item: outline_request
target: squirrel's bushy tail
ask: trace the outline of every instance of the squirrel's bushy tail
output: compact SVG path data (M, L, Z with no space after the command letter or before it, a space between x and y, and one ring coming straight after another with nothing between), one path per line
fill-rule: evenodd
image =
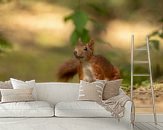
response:
M66 81L67 81L72 78L73 78L74 75L77 74L79 63L77 59L71 59L65 62L65 63L61 65L58 71L57 75L59 80Z

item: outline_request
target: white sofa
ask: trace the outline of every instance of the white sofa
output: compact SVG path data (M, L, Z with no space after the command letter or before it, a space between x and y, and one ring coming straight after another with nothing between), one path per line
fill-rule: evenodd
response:
M98 130L129 130L131 125L130 123L131 109L132 104L129 100L125 106L125 114L123 118L122 117L119 123L116 119L112 117L110 112L106 111L103 107L94 102L88 101L77 101L79 84L77 83L63 83L55 82L51 83L36 83L36 89L37 93L38 101L33 102L9 103L4 103L0 104L0 130L91 130L89 129ZM14 107L9 107L14 104ZM122 92L122 90L119 91Z

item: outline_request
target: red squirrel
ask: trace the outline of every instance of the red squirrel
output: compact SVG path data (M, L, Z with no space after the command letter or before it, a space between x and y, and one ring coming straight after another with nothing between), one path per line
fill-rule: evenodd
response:
M97 79L102 80L112 80L119 79L120 77L120 73L119 69L111 64L105 57L98 55L94 55L94 42L95 41L91 40L86 44L82 43L81 40L79 40L77 45L74 50L74 53L75 59L72 59L64 63L59 69L58 74L58 78L62 80L67 81L72 78L76 74L78 74L80 80L84 80L90 82L97 80Z

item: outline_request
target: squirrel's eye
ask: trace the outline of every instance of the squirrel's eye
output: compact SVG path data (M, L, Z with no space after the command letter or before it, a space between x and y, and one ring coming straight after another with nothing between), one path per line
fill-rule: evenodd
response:
M84 50L87 51L87 47L85 47Z

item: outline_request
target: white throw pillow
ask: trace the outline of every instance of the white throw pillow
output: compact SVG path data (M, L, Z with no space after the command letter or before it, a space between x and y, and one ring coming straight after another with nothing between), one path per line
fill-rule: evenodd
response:
M36 85L35 80L25 81L18 80L13 78L10 78L11 83L13 87L13 89L22 89L33 88L33 90L32 94L34 99L37 100L37 96Z

